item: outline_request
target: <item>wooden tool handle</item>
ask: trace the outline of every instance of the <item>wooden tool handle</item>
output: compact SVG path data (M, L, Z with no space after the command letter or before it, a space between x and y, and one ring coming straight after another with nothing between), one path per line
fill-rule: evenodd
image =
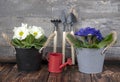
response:
M72 46L74 46L74 44L70 41L68 37L65 37L67 42ZM67 32L66 35L68 34Z
M65 46L66 40L65 42L66 32L63 32L63 36L62 47L62 51L63 57L62 61L63 59L62 63L65 63Z
M54 52L58 51L57 50L57 31L54 31L55 36L54 37L54 45L53 48L54 46L53 51Z

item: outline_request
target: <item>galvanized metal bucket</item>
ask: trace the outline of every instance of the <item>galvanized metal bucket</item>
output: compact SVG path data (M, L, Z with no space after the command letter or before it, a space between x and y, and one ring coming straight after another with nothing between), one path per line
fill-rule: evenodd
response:
M104 49L103 48L101 49L96 49L82 48L77 48L76 50L78 65L80 73L81 72L91 74L98 73L102 72L103 68L104 58L105 58L105 54L101 54Z

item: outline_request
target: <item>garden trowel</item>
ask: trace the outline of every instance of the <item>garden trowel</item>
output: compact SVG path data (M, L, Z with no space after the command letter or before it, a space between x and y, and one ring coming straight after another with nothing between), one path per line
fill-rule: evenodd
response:
M67 20L67 24L69 24L69 28L70 34L74 35L73 28L74 23L78 22L77 21L77 20L74 14L72 12L68 15ZM74 66L75 62L75 57L74 52L74 48L71 44L71 51L72 63Z
M62 46L62 52L63 56L62 63L65 63L65 45L66 41L65 40L66 34L66 30L67 20L66 15L64 11L62 11L61 16L61 21L63 25L63 33Z

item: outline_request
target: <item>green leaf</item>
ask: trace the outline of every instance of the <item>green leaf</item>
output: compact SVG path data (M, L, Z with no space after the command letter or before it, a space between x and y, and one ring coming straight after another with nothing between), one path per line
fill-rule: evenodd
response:
M68 39L74 44L74 47L78 48L82 47L83 42L79 40L72 35L71 34L67 34Z
M39 49L44 45L41 44L35 44L35 46L33 46L37 49Z
M25 40L26 42L27 43L32 44L35 38L32 34L31 34L27 36Z
M20 40L19 41L16 37L15 39L12 39L11 43L16 47L23 47L23 45Z
M112 33L108 35L100 42L96 41L93 42L95 43L90 44L86 42L81 42L83 41L79 40L72 35L70 34L67 35L68 39L74 44L74 47L79 48L102 48L106 46L112 42L113 41L113 37Z
M41 36L41 38L35 40L34 45L35 48L39 49L43 46L47 39L45 36Z
M98 45L99 48L102 48L106 46L112 42L113 40L113 36L114 35L110 34L106 36Z
M22 40L22 44L25 46L22 47L27 48L28 48L32 47L30 43L23 41Z
M43 34L39 39L35 39L34 42L37 43L44 41L42 40L47 40L47 39Z

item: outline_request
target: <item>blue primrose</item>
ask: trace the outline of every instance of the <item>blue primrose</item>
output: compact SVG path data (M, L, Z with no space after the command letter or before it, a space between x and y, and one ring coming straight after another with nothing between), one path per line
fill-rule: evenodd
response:
M75 32L75 35L80 36L88 36L89 35L96 36L97 40L100 41L103 39L102 35L99 30L94 29L96 28L87 27L85 28L81 28L79 31Z
M102 35L99 30L97 30L95 34L96 37L98 41L104 40L103 39Z

